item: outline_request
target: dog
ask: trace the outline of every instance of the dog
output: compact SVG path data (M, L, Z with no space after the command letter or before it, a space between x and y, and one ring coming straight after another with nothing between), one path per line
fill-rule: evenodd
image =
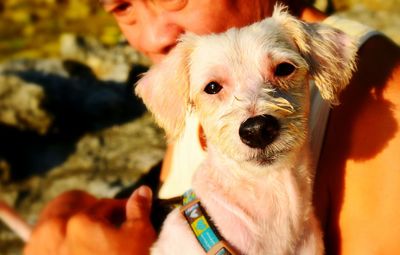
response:
M136 84L135 93L142 98L160 126L164 128L169 141L173 142L180 138L188 114L194 114L198 118L207 142L206 159L195 173L192 182L193 191L227 246L223 249L211 254L324 254L321 229L314 213L312 202L312 189L314 176L313 165L310 159L309 137L308 130L310 105L309 92L311 80L315 83L322 97L333 105L339 104L339 94L347 85L355 69L356 47L353 39L342 32L322 24L312 24L303 22L290 15L285 7L277 5L271 17L243 28L233 28L223 33L202 36L191 34L183 35L178 44L162 62L152 67ZM158 239L151 249L151 254L206 254L181 209L175 209L167 216Z

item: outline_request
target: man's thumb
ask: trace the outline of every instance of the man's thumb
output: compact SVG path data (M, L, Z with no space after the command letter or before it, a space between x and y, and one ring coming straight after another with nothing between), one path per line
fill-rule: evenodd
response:
M126 217L128 221L131 220L144 219L142 218L149 219L151 210L152 198L152 193L151 189L147 186L141 186L133 192L131 196L129 198L126 205Z

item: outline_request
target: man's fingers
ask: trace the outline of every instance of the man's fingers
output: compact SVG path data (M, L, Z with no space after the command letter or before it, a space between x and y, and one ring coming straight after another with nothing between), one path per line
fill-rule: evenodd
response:
M140 219L144 219L148 220L150 216L151 207L152 201L152 192L150 188L146 186L142 186L135 190L129 198L126 204L126 215L127 221L132 221Z
M67 246L65 245L66 229L70 218L77 213L82 211L96 203L97 199L91 195L82 191L74 190L63 193L48 203L41 213L38 222L34 228L31 236L24 248L24 255L55 255L53 254L62 255L69 254L67 250Z
M68 247L69 254L74 255L99 254L107 254L105 251L113 250L112 246L115 242L114 238L115 239L119 237L117 233L117 229L113 227L107 222L100 220L96 217L91 217L94 215L88 215L85 211L72 217L69 221L66 228L66 238L65 242ZM112 254L114 253L107 253Z
M48 203L41 213L39 218L39 222L46 221L50 218L63 218L67 219L76 213L82 210L87 208L96 203L97 199L93 196L83 191L76 190L72 190L64 193L60 195Z
M65 236L65 227L66 223L64 219L54 217L36 226L34 230L31 239L27 243L24 248L24 255L35 255L39 254L44 255L63 254L61 252Z
M125 210L126 200L106 199L102 199L97 201L94 205L82 212L87 215L90 215L92 219L99 220L107 224L110 224L116 227L120 226L126 219Z
M66 245L68 248L69 255L100 255L133 254L144 255L149 254L149 249L156 238L156 235L150 224L143 220L130 221L123 224L121 228L116 228L108 224L82 212L71 218L67 226L66 235Z

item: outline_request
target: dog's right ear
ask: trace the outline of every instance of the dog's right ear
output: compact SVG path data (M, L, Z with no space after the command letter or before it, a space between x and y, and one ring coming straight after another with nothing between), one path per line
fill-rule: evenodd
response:
M194 46L194 36L184 36L176 46L161 63L155 65L140 79L136 85L135 92L138 96L142 98L144 103L153 114L158 124L164 129L169 140L174 140L179 137L183 130L185 125L185 119L187 111L189 107L189 61L190 55Z

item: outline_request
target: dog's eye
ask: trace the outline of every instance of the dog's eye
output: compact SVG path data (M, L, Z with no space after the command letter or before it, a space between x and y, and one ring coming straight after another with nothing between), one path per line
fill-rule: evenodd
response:
M283 77L287 76L291 74L295 71L296 67L292 64L287 62L284 62L277 65L275 71L275 76L282 77Z
M208 94L216 94L220 92L223 87L218 83L213 81L213 82L208 83L205 88L204 91Z

